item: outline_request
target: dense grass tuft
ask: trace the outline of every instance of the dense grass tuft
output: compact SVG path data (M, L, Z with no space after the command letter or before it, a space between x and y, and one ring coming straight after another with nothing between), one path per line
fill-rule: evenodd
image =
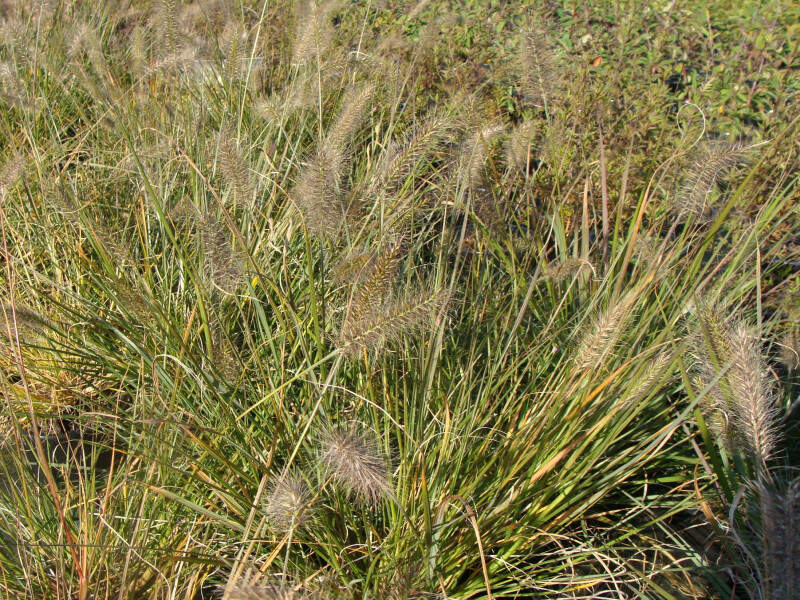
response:
M626 7L623 3L398 2L318 0L98 3L15 1L0 10L0 281L0 597L35 599L494 598L795 598L798 592L797 351L800 281L798 273L798 204L797 9L780 2Z

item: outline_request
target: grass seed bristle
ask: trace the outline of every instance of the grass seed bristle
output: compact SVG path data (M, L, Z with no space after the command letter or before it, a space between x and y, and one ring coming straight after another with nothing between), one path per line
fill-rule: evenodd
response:
M309 522L313 515L310 507L311 491L306 482L295 473L287 473L278 477L273 483L266 500L265 513L271 525L280 532L284 532L304 526Z
M303 590L296 590L291 586L285 583L264 583L262 584L238 584L232 587L228 592L227 598L230 600L304 600L310 597Z
M292 64L298 66L316 60L321 60L327 55L333 36L333 30L330 21L332 14L340 4L339 0L309 0L302 6L297 24L293 49Z
M548 115L552 109L553 101L561 84L560 79L561 70L560 62L549 34L543 26L537 24L523 34L522 46L519 56L519 65L523 98L534 106L542 108Z
M368 505L373 505L390 493L388 461L380 452L377 441L372 434L352 423L348 428L327 426L319 435L320 451L320 460L326 473L348 492L356 496L359 500Z
M440 312L447 303L446 295L442 292L423 292L407 299L387 304L365 314L358 319L347 319L343 325L339 337L339 346L345 354L351 355L366 350L379 350L386 341L396 341L404 335L409 335L429 327L432 318Z
M575 354L575 372L580 374L597 369L602 365L616 344L621 333L621 329L629 313L634 298L624 298L600 313L586 334L582 336Z
M692 165L684 178L677 196L677 209L679 213L693 215L701 219L708 211L708 198L718 182L726 172L741 162L746 156L749 148L739 143L716 142L708 143L697 152Z

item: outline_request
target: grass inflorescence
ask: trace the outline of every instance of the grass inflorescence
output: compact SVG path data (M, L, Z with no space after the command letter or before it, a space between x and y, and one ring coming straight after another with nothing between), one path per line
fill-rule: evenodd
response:
M797 357L798 159L796 48L783 39L800 15L785 3L766 2L755 12L715 0L699 11L678 3L632 10L619 3L510 3L428 0L413 3L312 0L97 3L14 0L0 12L0 309L0 597L62 600L363 598L795 598L798 593Z

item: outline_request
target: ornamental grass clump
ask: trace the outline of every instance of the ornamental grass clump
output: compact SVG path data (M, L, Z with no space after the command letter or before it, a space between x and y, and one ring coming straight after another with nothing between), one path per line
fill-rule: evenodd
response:
M716 475L728 490L721 495L728 505L728 535L737 551L729 554L731 561L738 561L740 566L735 575L750 597L777 600L792 599L800 588L800 577L792 559L800 545L798 478L793 469L780 465L779 456L785 452L783 427L775 377L762 353L760 340L746 324L735 318L726 318L720 307L700 301L696 310L698 330L693 339L698 384L696 393L708 395L702 400L708 419L721 439L719 452L730 457L726 466L715 460Z
M298 598L639 598L796 597L796 375L792 316L779 300L796 291L798 131L791 108L793 49L783 43L791 12L763 2L757 18L773 24L770 36L755 36L752 15L746 11L631 10L624 4L589 2L575 10L555 4L472 2L455 14L440 0L409 3L271 0L98 3L10 0L0 11L0 310L0 598L32 600L124 600ZM687 170L695 139L724 139L726 131L760 149L740 163L738 145ZM696 298L717 300L736 319L704 317ZM742 65L706 77L695 67L721 61ZM661 55L676 48L688 54L675 74ZM776 368L776 333L790 353ZM738 75L760 73L755 87Z

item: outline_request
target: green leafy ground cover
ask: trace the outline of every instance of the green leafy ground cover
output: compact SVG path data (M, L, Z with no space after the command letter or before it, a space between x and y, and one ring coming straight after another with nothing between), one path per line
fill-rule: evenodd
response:
M465 598L796 598L800 589L800 479L797 474L798 302L798 8L783 2L444 2L206 2L9 2L0 9L2 304L0 455L0 598L112 599Z

